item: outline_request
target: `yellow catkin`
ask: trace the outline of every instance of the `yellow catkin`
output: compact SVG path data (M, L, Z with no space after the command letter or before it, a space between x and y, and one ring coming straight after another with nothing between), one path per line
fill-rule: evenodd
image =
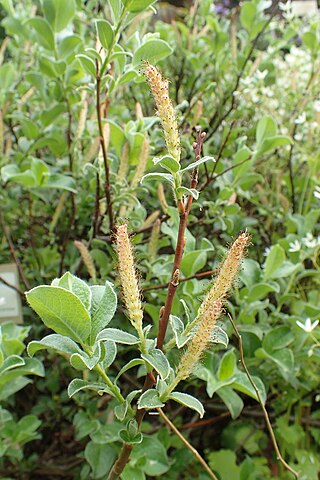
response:
M147 64L145 70L145 74L155 101L157 109L157 114L163 127L165 139L169 155L170 155L180 163L181 147L177 121L174 109L171 101L169 97L169 82L163 78L159 70L154 66L150 64Z
M62 194L56 207L50 224L49 230L49 234L52 235L54 231L60 217L65 208L65 204L69 194L66 190Z
M196 323L215 300L220 300L225 299L234 282L239 270L242 259L250 242L250 237L246 232L242 232L232 245L225 260L220 267L218 275L213 285L207 294L200 307L197 316Z
M192 121L192 125L195 126L196 126L198 122L202 116L203 110L203 102L204 101L200 100L196 103L196 106L193 117Z
M244 231L236 240L231 247L225 260L221 266L217 279L200 306L196 319L189 325L189 330L185 333L189 333L192 327L196 327L196 332L188 344L187 349L183 355L177 368L176 374L176 378L168 388L168 392L172 391L180 381L186 379L192 372L200 360L204 352L208 347L212 340L212 335L217 322L223 311L223 306L227 295L232 286L238 272L242 260L250 240L249 235Z
M142 226L142 228L148 228L152 225L153 225L155 221L156 221L159 216L160 212L160 210L156 210L150 214L145 220Z
M150 259L150 260L154 260L156 257L158 249L159 234L160 232L161 223L160 219L157 219L152 228L148 246L148 252Z
M159 183L157 191L157 193L160 205L164 213L167 213L168 209L168 204L166 200L163 184L161 183Z
M83 159L84 164L85 163L89 163L97 157L99 152L100 146L100 138L98 137L96 137L93 141L86 153Z
M141 119L143 118L143 114L142 109L140 102L136 102L136 117L137 119Z
M87 269L90 276L95 283L96 279L96 271L94 263L89 251L87 247L83 242L75 240L74 243L75 246L79 251L81 255L83 262L85 265Z
M143 142L141 148L138 164L136 168L135 173L132 179L130 184L131 188L136 188L139 183L145 172L149 155L149 149L150 145L149 138L145 137Z
M142 331L142 324L143 314L139 288L134 261L133 250L127 231L127 225L123 224L117 228L116 239L116 246L118 257L118 267L124 302L127 310L128 316L132 324L140 334Z
M176 374L175 385L177 385L180 381L189 377L201 359L203 354L210 344L212 340L212 335L217 321L221 315L223 310L223 300L214 300L208 307L202 316L201 322L199 323L197 331L188 344L187 349L181 358Z
M76 140L80 139L83 133L85 128L88 110L88 104L86 99L87 95L87 91L83 90L82 92L81 90L81 98L80 102L82 107L80 112L79 117L76 134Z
M129 164L129 153L130 149L129 142L126 142L123 147L122 150L120 160L117 177L120 182L122 182L127 176Z

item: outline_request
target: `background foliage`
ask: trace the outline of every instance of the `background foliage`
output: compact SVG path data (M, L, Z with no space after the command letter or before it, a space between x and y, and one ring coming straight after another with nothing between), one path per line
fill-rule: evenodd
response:
M293 17L288 3L280 16L266 1L252 0L228 10L216 9L209 0L194 3L188 10L177 10L175 20L167 23L166 9L156 4L158 15L146 7L153 2L141 1L141 10L133 8L127 25L121 23L121 36L117 38L121 0L108 2L1 0L2 34L0 77L1 262L20 262L21 291L45 283L69 270L90 283L116 282L115 261L104 189L105 172L96 114L96 66L104 52L97 43L97 32L103 48L112 46L111 69L101 80L104 131L111 136L108 147L112 205L116 224L126 219L135 243L147 318L156 333L159 311L165 300L177 234L178 216L167 184L139 184L142 174L157 171L152 159L164 151L163 137L142 71L142 60L157 63L170 82L171 96L176 105L182 141L182 167L193 162L192 145L197 124L208 133L203 154L215 157L217 163L200 166L199 199L194 201L189 220L186 247L181 269L183 279L173 305L173 315L194 317L211 274L223 256L225 245L242 230L248 229L253 242L227 307L242 335L249 372L259 377L265 386L268 408L282 452L304 479L317 480L319 473L319 335L316 321L319 316L319 160L320 103L319 98L319 21ZM69 400L66 389L74 373L65 359L44 353L41 362L24 354L24 339L37 340L48 333L24 303L25 327L2 326L0 341L0 425L0 456L1 478L103 478L115 454L112 445L119 440L119 424L113 414L114 403L107 395L100 398L84 392ZM244 393L237 342L229 326L229 348L213 346L194 376L184 386L186 391L203 400L207 416L201 420L188 410L171 403L168 414L206 458L221 480L291 478L277 464L258 404ZM157 417L147 416L143 425L144 441L133 450L132 461L121 478L208 478L177 438L172 437ZM147 135L151 143L148 161L137 180L143 142ZM112 367L114 376L131 357L130 349L120 347L121 356ZM127 322L120 306L114 324L120 327ZM127 376L128 390L141 384L139 377ZM81 243L89 251L93 266L81 249Z

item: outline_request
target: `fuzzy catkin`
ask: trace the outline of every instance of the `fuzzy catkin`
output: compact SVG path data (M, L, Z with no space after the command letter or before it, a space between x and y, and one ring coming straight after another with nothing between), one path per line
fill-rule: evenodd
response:
M180 162L181 147L177 121L174 109L171 101L169 97L169 82L163 78L159 70L154 66L150 64L147 64L145 70L145 74L155 101L157 109L157 113L164 131L164 134L168 152L176 161Z
M208 307L204 313L195 334L188 344L187 349L181 358L176 374L176 384L181 381L189 377L201 359L203 354L210 344L212 340L212 335L218 319L221 315L223 310L223 300L214 300Z
M218 299L222 300L226 297L234 282L240 267L241 261L250 242L250 237L246 232L242 232L232 245L225 260L220 267L218 275L213 285L200 306L197 316L197 320L200 320L202 316L213 302Z
M127 225L123 224L117 228L116 239L116 245L118 257L118 267L124 302L128 313L129 318L132 324L138 331L142 331L142 324L143 314L137 277L134 262L132 246L127 231Z
M150 145L149 138L145 137L142 144L138 163L133 177L130 184L131 188L135 189L141 180L145 172L149 155L149 149Z
M74 243L75 246L79 251L81 255L83 262L85 265L87 269L90 276L95 283L96 279L96 271L94 263L89 251L87 247L83 242L75 240Z

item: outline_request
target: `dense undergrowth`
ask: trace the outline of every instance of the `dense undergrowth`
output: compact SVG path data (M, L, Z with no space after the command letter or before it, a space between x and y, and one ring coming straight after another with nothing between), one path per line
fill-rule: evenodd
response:
M2 34L0 53L0 233L0 262L18 264L25 326L2 325L0 340L0 479L105 478L120 451L122 441L135 444L121 480L211 478L159 415L145 415L142 424L143 441L133 422L124 428L114 392L107 389L102 397L71 382L80 377L83 382L96 382L99 371L77 358L70 366L68 349L60 357L54 349L29 358L24 348L30 340L29 354L38 350L40 338L52 333L26 304L24 292L71 272L91 286L109 284L110 321L116 307L112 284L121 300L121 270L114 245L116 227L126 223L134 246L142 296L144 326L150 325L149 339L156 338L159 331L159 311L166 301L176 251L182 204L191 199L180 268L164 349L172 367L178 368L185 325L197 317L198 309L227 250L241 231L248 231L252 240L219 324L219 332L193 373L178 388L201 401L206 412L203 419L194 411L169 399L164 409L168 417L198 451L220 480L290 479L294 476L278 462L261 407L239 360L239 344L227 314L233 319L242 337L245 360L265 402L281 453L303 480L318 480L320 471L319 307L319 214L320 49L318 20L293 17L288 3L280 11L263 0L247 1L229 10L215 9L211 0L194 1L190 9L180 9L168 24L164 6L148 0L126 1L1 0ZM168 82L180 132L181 158L178 168L172 160L178 151L171 144L170 158L154 161L168 154L163 132L145 76L146 62L157 65ZM113 382L120 371L122 397L143 387L147 364L166 378L156 361L150 359L131 364L132 370L121 369L137 356L137 342L108 336L108 374ZM120 300L110 327L134 334L136 322L128 318ZM190 165L198 160L198 183L189 185ZM54 284L72 290L73 276ZM198 159L197 153L200 131L207 132ZM146 356L140 331L140 351ZM130 399L134 410L139 396ZM111 354L117 344L116 360Z

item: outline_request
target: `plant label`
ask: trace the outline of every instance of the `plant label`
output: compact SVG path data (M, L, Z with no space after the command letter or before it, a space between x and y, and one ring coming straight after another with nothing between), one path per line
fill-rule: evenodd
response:
M19 294L13 287L19 287L19 283L18 274L17 268L15 264L0 264L0 323L10 321L16 323L21 323L23 322L21 306L21 300Z

